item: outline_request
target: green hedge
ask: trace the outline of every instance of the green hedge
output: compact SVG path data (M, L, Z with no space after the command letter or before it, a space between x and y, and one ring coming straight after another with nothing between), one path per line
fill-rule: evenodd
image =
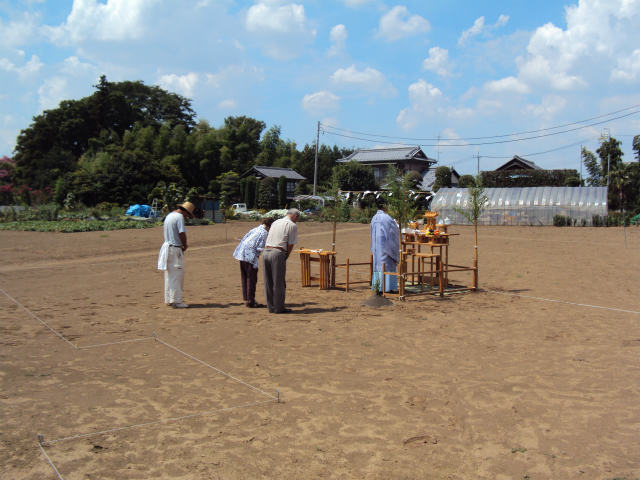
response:
M529 187L547 186L551 187L576 186L579 182L579 175L576 169L565 169L561 170L520 170L498 171L481 171L482 185L486 188Z
M47 221L32 220L26 221L0 223L0 230L32 231L45 232L59 232L66 233L96 231L105 231L127 229L139 229L150 228L159 224L155 222L151 222L131 220L107 220Z

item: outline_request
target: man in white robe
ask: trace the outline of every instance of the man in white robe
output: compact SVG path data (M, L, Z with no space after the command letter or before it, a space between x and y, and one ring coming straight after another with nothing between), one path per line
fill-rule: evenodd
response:
M371 241L371 251L373 255L373 269L372 288L378 284L378 292L382 292L382 266L384 265L385 271L392 272L396 272L399 258L399 229L397 224L393 218L385 212L386 206L384 200L381 196L376 202L378 206L378 211L372 218L370 227ZM385 292L398 291L398 283L397 276L393 275L385 275Z

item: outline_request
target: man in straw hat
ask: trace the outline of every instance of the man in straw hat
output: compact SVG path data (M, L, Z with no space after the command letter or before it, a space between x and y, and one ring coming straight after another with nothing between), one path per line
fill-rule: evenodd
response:
M185 202L179 206L172 212L167 215L164 221L164 242L160 250L158 260L158 269L164 271L165 282L165 303L169 306L176 308L188 308L188 305L182 302L182 296L184 281L184 253L188 248L185 224L185 218L193 218L193 214L195 207L193 203L189 202Z

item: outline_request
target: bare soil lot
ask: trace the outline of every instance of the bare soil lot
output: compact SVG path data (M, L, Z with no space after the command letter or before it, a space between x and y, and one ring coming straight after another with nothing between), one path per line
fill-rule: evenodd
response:
M58 478L37 444L37 433L44 435L46 452L63 479L253 479L257 478L468 479L637 479L640 471L640 229L480 227L480 292L437 297L423 296L376 310L361 305L372 294L365 286L348 293L300 287L300 265L295 253L287 264L287 303L293 314L272 316L263 309L249 309L242 305L238 266L231 256L236 241L253 223L233 222L222 225L188 228L191 247L186 255L185 299L193 308L175 311L162 304L163 276L155 269L162 229L68 234L0 232L0 478L37 480ZM365 261L368 257L368 225L338 225L337 260ZM473 256L473 233L470 227L453 227L450 262L470 266ZM299 223L299 246L328 249L331 245L331 224ZM469 273L453 280L469 284ZM257 298L264 303L261 278Z

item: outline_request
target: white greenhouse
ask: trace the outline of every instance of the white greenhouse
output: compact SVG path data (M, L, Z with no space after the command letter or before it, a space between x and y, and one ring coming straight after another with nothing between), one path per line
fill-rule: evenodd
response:
M480 225L553 225L554 216L558 215L571 218L578 225L591 225L593 216L607 216L607 187L519 187L517 188L486 188L484 192L488 199L488 203L479 220ZM470 224L458 210L467 210L469 201L468 188L443 188L437 191L432 199L430 210L438 212L438 222L444 222L448 217L450 224Z

